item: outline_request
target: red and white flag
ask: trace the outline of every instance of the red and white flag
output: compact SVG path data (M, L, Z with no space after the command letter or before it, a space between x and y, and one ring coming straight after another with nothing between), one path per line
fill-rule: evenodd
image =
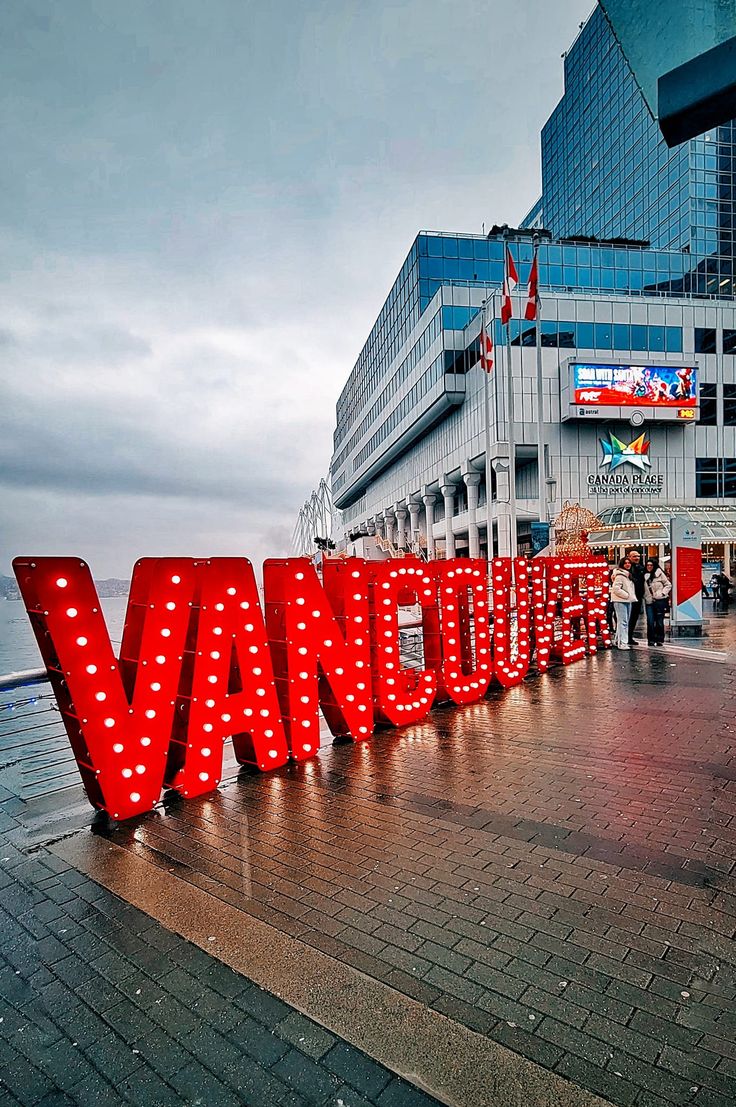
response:
M506 259L505 274L503 284L501 311L501 321L503 326L508 323L512 316L512 306L511 295L518 284L518 276L512 255L508 246L506 247Z
M491 336L486 330L484 322L480 334L480 361L482 369L489 374L493 371L493 344Z
M525 313L525 319L531 321L537 318L539 300L538 287L538 268L537 251L535 250L532 264L529 276L527 296L527 301Z

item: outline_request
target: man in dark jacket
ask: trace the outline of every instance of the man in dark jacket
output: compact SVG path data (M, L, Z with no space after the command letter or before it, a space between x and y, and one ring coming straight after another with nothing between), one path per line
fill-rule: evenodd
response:
M636 602L632 604L629 621L629 645L634 644L637 640L634 635L637 622L641 614L644 602L645 573L641 561L641 556L638 550L632 549L626 555L631 563L630 578L634 585L636 594Z

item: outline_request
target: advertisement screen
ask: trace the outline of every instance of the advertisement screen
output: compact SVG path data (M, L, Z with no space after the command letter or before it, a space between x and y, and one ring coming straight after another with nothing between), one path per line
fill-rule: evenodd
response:
M636 365L575 363L573 367L574 373L574 403L579 405L652 407L659 408L695 408L697 404L697 368L668 365Z

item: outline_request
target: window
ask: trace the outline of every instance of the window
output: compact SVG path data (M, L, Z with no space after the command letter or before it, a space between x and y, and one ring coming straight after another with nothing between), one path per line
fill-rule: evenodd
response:
M709 458L707 459L696 459L696 497L709 498L714 498L718 497L718 460Z
M711 498L723 497L736 498L736 458L711 458L703 459L696 459L696 497Z
M736 354L736 330L728 330L724 329L723 336L723 350L724 354Z
M716 331L712 328L695 328L695 353L716 353Z
M700 412L699 421L700 425L711 426L717 425L717 388L716 384L710 383L704 383L700 385L699 393L700 403Z
M736 385L730 384L726 384L723 389L724 401L724 425L729 426L736 426Z

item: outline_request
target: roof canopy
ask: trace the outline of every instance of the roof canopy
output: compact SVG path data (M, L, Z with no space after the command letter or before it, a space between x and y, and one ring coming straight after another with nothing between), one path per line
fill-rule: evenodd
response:
M589 543L591 547L627 544L656 544L669 542L671 516L684 516L691 522L701 524L703 541L727 541L736 542L736 504L727 506L640 505L618 506L605 509L598 514L603 527L589 532Z

